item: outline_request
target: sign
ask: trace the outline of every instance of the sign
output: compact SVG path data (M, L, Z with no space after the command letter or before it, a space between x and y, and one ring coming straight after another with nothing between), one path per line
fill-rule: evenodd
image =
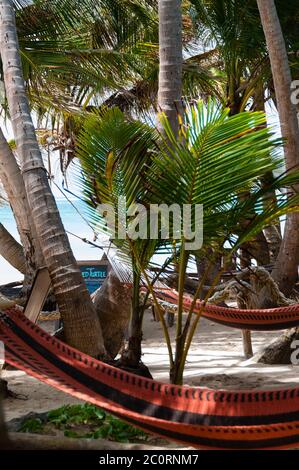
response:
M80 268L82 276L87 286L89 293L91 294L97 290L103 283L107 276L108 272L108 260L104 260L100 261L77 261Z

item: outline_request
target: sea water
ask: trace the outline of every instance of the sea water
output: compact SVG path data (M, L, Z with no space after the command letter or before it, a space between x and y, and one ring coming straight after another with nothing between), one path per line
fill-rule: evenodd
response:
M61 217L66 230L77 235L78 236L93 241L94 233L88 223L88 217L85 203L79 199L72 200L71 203L64 198L57 197L56 200ZM102 250L89 245L71 235L68 235L74 254L77 260L99 260L102 256ZM0 255L0 285L22 279L22 275L16 270ZM11 234L13 236L19 241L19 237L14 219L13 214L8 204L0 206L0 221ZM73 206L75 206L87 221L87 222L81 217Z

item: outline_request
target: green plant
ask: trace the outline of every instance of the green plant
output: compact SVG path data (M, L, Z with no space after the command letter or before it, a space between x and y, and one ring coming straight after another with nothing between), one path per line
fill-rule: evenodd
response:
M97 204L108 204L113 207L116 215L116 227L120 224L121 230L126 231L119 208L119 197L126 197L124 210L127 214L129 209L138 199L143 200L145 191L144 184L144 170L157 150L158 135L156 130L145 124L138 121L128 121L119 109L115 108L100 114L93 114L86 119L84 127L77 141L77 155L80 159L83 172L83 192L90 209L89 214L93 224L101 231L109 235L122 254L124 262L128 263L133 273L133 288L132 303L131 332L128 351L121 359L132 367L137 367L141 358L141 328L146 301L140 306L139 299L139 292L141 280L141 273L148 265L155 252L165 243L161 240L120 238L118 231L112 233L111 228L106 226L105 221L96 210ZM171 346L166 326L162 315L164 331L167 338L167 342L170 352ZM80 173L79 185L82 184Z
M83 438L96 439L100 438L112 440L118 442L144 441L148 439L148 435L142 431L105 412L101 409L93 405L87 403L76 405L66 405L49 412L45 420L38 418L31 418L24 421L19 430L21 432L40 433L50 427L63 431L66 437L75 438Z
M55 410L49 412L47 418L49 422L59 429L64 430L65 436L75 438L93 438L91 439L103 438L113 440L119 442L128 442L134 440L146 440L147 436L144 432L108 414L96 406L89 404L81 405L67 405ZM88 427L89 431L84 430L84 426Z
M39 433L41 430L42 432L43 424L43 423L41 419L37 418L30 418L22 423L22 424L19 431L21 432L28 433Z
M78 144L83 171L81 182L85 191L86 200L92 208L91 219L104 231L109 232L104 220L95 209L98 203L112 203L118 217L118 196L127 196L126 212L136 201L148 209L152 204L178 204L181 208L187 203L193 208L199 204L203 205L203 246L195 252L186 247L188 240L182 232L179 236L173 236L174 231L171 226L168 240L132 239L127 231L125 240L120 240L115 233L112 240L123 254L130 255L134 274L133 319L138 318L139 322L135 330L141 343L141 317L137 294L142 276L156 302L152 283L147 272L153 254L163 247L174 247L179 262L178 303L176 344L174 353L161 311L160 315L168 348L170 364L170 375L172 382L182 383L187 355L201 314L193 315L194 305L199 295L201 285L197 289L193 302L186 318L183 314L184 281L189 260L196 255L209 258L210 248L217 255L222 254L226 260L245 242L250 240L266 226L288 211L298 210L298 195L287 196L284 191L299 180L297 170L284 175L280 151L280 142L275 140L270 130L265 127L265 115L260 112L229 115L229 109L222 109L211 99L206 106L202 101L187 109L178 140L173 134L166 118L162 117L165 133L165 139L154 130L139 121L129 122L119 110L111 110L101 116L94 116L81 133ZM265 174L274 171L281 175L265 186L260 183ZM193 233L197 222L192 208L191 215L191 228ZM217 274L213 284L217 283L221 273ZM278 195L273 202L273 191Z

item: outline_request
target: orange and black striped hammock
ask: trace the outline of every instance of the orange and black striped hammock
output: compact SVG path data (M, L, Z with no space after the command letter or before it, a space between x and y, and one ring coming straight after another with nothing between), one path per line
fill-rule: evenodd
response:
M83 354L52 337L26 318L19 309L14 308L0 314L0 338L5 344L6 361L36 378L54 387L80 399L90 402L147 431L197 448L220 449L258 449L291 448L299 444L299 387L258 391L215 391L206 389L175 386L154 381L125 372Z
M265 309L251 309L251 310L218 306L217 305L207 304L202 308L202 302L198 300L193 309L194 314L201 312L201 315L211 321L222 324L226 326L241 329L260 331L272 331L292 328L299 325L299 304L289 305L289 306ZM155 289L155 293L158 298L173 304L178 304L178 294L175 290L169 289ZM183 307L187 312L190 308L192 303L192 297L185 295L183 301Z

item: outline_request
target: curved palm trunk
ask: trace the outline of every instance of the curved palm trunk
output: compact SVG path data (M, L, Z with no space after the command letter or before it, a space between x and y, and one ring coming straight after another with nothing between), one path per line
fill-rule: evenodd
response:
M257 0L259 10L268 48L270 59L281 128L282 136L285 140L285 155L286 169L291 170L299 165L299 131L295 105L291 101L290 97L291 91L291 76L286 48L274 0ZM287 216L283 241L272 274L283 293L287 294L291 291L298 277L299 251L299 213L294 213Z
M27 289L30 285L37 268L44 266L44 259L31 214L28 202L24 183L21 171L15 157L4 136L0 127L0 178L9 201L15 218L17 227L22 245L25 258L26 268L24 272L25 276L24 288L23 290L25 294Z
M6 229L0 222L0 255L10 264L21 273L24 274L26 273L26 262L24 254L23 248Z
M17 151L22 164L22 172L28 201L44 257L51 277L53 289L64 324L66 342L86 353L95 356L104 355L105 351L100 324L88 292L72 252L52 193L49 184L41 153L38 144L26 94L20 58L13 5L11 0L0 0L0 35L1 53L4 75L4 80L11 120L17 147Z
M178 114L182 114L182 67L183 63L182 50L182 4L181 0L158 0L159 14L159 56L160 60L159 73L158 104L158 109L166 115L173 131L176 136L179 128L179 123Z

